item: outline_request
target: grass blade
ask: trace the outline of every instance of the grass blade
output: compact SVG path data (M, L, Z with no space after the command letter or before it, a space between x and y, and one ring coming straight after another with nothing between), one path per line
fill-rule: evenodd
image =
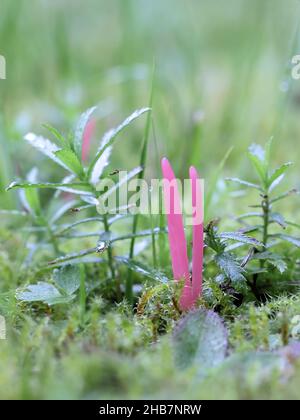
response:
M143 168L139 175L138 179L143 179L144 177L145 167L147 158L147 154L149 137L151 123L152 111L153 98L154 88L154 72L155 70L153 66L153 72L152 76L151 89L149 103L149 108L150 112L148 112L145 128L143 144L140 159L140 166ZM132 232L133 236L131 240L129 254L129 261L134 257L135 236L138 225L139 216L138 212L134 217L133 221ZM126 283L126 297L130 304L132 303L133 295L132 274L129 270Z

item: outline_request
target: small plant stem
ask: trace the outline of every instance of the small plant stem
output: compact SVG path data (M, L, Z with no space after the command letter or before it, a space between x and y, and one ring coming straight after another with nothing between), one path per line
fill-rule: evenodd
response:
M266 248L268 241L268 235L269 217L269 213L270 209L269 204L269 198L268 194L265 194L263 198L262 204L263 216L263 243L265 248Z
M270 215L270 208L269 197L267 192L265 192L261 205L263 213L263 227L262 242L264 246L262 251L264 251L265 250L268 243L268 231ZM258 301L262 301L263 297L264 296L259 293L257 286L258 275L257 273L253 275L253 281L248 283L254 295ZM265 260L261 260L260 265L261 269L263 269L265 264Z
M107 250L108 254L108 262L112 278L113 279L115 279L115 271L114 267L112 249L110 245ZM105 232L108 236L110 235L110 231L107 217L107 213L103 215L103 220Z

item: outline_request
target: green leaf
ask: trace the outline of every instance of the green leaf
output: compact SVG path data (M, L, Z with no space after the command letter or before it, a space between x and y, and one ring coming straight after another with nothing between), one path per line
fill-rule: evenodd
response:
M64 293L68 295L72 295L78 290L80 286L80 282L81 272L80 267L75 265L67 265L53 271L53 278L56 284L62 289Z
M23 197L26 203L25 207L29 209L30 213L36 216L40 216L42 212L41 210L41 206L39 197L38 192L34 189L28 189L23 192L24 196ZM27 178L28 182L36 182L38 172L36 168L34 168L28 173Z
M62 147L64 147L68 146L68 143L62 134L54 127L49 124L46 123L46 124L41 125L45 128L58 140Z
M55 156L59 158L69 169L69 170L80 178L84 177L84 172L81 164L76 154L70 149L62 149L55 152Z
M120 132L121 132L134 121L138 118L143 114L150 111L150 108L144 108L137 110L134 112L127 118L117 127L107 132L102 139L99 150L98 151L88 170L88 176L90 180L91 175L96 164L101 157L105 150L111 146L114 142Z
M256 144L253 144L249 147L248 152L248 156L254 167L257 173L261 179L264 184L265 186L267 182L267 170L265 158L265 151L261 146Z
M294 227L298 229L300 229L300 225L296 223L288 221L286 221L287 225Z
M26 302L42 302L49 305L62 304L67 303L73 300L74 296L64 296L60 293L56 287L51 284L44 282L39 282L35 285L28 285L24 291L18 291L16 295L16 299Z
M286 228L287 225L283 216L279 213L274 213L274 212L270 214L270 222L272 222L276 223L283 228Z
M41 213L41 209L40 202L37 190L33 189L26 189L25 192L26 199L28 203L28 204L36 216L39 216Z
M286 163L281 166L273 171L270 175L268 179L268 184L269 190L273 190L276 185L279 185L277 184L278 183L274 184L278 179L278 178L282 176L293 163L291 162L287 162L289 163Z
M159 282L166 283L168 282L168 278L161 272L159 270L153 269L149 267L144 264L125 257L115 257L116 261L127 266L129 269L135 272L151 279Z
M263 225L253 225L251 226L246 226L240 229L239 231L244 234L251 233L261 230L262 226Z
M280 255L267 251L262 252L253 254L252 258L250 259L255 260L264 260L275 267L281 274L287 270L287 265Z
M273 235L274 237L278 237L283 240L288 242L298 247L300 247L300 238L297 238L289 235L283 234L279 234L277 235Z
M273 198L270 202L272 204L278 201L291 196L291 195L298 194L299 194L299 191L296 189L292 189L288 191L283 193L278 196Z
M246 235L244 233L238 232L224 232L217 235L219 238L228 240L232 240L243 243L248 244L254 246L263 246L263 244L261 242L254 238Z
M91 248L83 250L60 257L53 260L48 263L50 265L59 265L66 262L79 258L85 257L85 256L90 254L97 253L97 247L93 247L95 248Z
M98 107L94 106L85 111L80 117L76 126L74 136L74 150L77 156L81 163L82 155L82 145L84 132L90 118L92 114L97 108Z
M112 236L111 240L112 244L114 242L126 240L134 238L141 238L159 234L164 233L166 233L166 229L162 229L159 227L154 227L154 228L129 234L118 236Z
M34 183L34 184L24 181L13 181L6 189L6 191L17 188L27 189L36 188L41 188L57 189L82 195L86 194L89 195L91 194L92 190L89 184L84 182L62 183Z
M58 146L47 139L41 136L38 136L33 133L28 133L24 138L29 144L38 150L56 163L61 166L65 169L69 171L69 169L65 163L60 160L60 159L54 154L60 150Z
M102 174L105 168L109 163L110 157L112 151L112 147L109 147L105 149L105 150L101 155L95 164L91 172L90 177L90 182L94 185L96 185L99 181Z
M199 309L188 314L177 323L173 335L173 346L176 365L183 369L192 366L196 366L201 371L212 368L220 364L225 358L228 344L227 331L221 318L214 312L203 309Z
M228 279L229 278L233 283L233 284L237 284L240 282L244 282L245 280L244 274L244 270L236 260L233 255L227 252L223 252L215 255L214 259L219 267L224 273Z
M240 220L248 218L257 217L262 217L264 216L263 213L259 212L249 212L244 214L243 214L237 217L237 220Z
M66 232L73 228L82 224L99 222L103 222L103 217L97 216L99 217L92 217L79 220L67 225L63 225L63 227L57 226L58 230L56 233L57 236L63 235Z
M282 274L287 270L287 265L285 261L281 259L268 259L267 261L272 265Z
M251 183L247 181L237 178L226 178L226 181L229 181L234 182L247 187L254 188L260 190L261 190L261 187L257 184Z

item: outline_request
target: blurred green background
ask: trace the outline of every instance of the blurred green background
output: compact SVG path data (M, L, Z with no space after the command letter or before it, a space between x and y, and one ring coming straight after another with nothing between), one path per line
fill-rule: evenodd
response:
M264 143L271 135L275 135L274 159L294 160L299 165L297 149L299 132L300 82L290 80L290 61L292 56L300 52L298 29L300 3L296 0L186 0L69 0L1 0L0 13L0 53L7 58L7 81L0 80L0 191L16 174L23 175L32 166L34 152L21 142L23 136L29 129L45 134L40 124L47 122L67 131L81 112L95 103L101 104L94 143L98 142L102 133L122 120L135 109L147 105L150 92L152 66L155 61L155 88L149 169L152 174L158 172L159 158L166 154L171 159L179 174L183 177L190 163L196 164L204 178L208 180L231 145L235 146L224 168L224 174L246 176L250 168L245 163L245 150L252 141ZM126 135L127 140L120 143L114 154L114 164L126 170L138 162L142 131L142 122ZM9 207L13 196L0 194L1 206Z
M212 186L213 198L206 219L234 213L239 205L246 212L254 197L248 193L239 201L231 199L235 187L227 187L224 181L226 175L255 180L245 153L249 145L254 142L263 144L274 135L273 166L289 160L296 162L287 177L285 188L299 187L300 81L291 80L291 57L300 53L300 0L11 0L0 0L0 55L5 56L7 64L7 80L0 80L0 208L15 208L18 202L12 192L6 194L3 189L16 177L24 178L33 165L39 166L40 181L53 181L62 178L63 174L21 139L29 131L49 136L42 123L50 123L65 134L71 129L79 115L90 106L100 103L93 145L95 149L104 132L115 126L136 109L147 106L150 94L153 64L155 69L153 114L146 176L160 177L160 158L167 154L179 176L186 177L190 163L196 165L208 191ZM51 322L47 312L40 320L34 308L27 313L15 300L15 287L38 280L19 268L26 250L15 219L10 219L14 230L4 231L2 214L0 228L1 240L0 257L2 289L9 292L2 295L1 309L15 327L12 332L13 339L1 347L0 397L57 398L138 396L225 398L299 398L299 374L288 380L271 376L269 382L262 379L267 367L264 360L258 364L253 354L253 369L243 362L228 367L228 371L218 371L201 384L192 371L184 374L174 369L170 345L154 346L147 324L136 323L120 306L116 312L109 313L101 293L90 302L91 325L78 333L77 306L71 304L66 324ZM288 308L287 317L299 319L299 300L296 296L271 305L261 315L256 311L252 317L247 313L233 325L238 345L232 341L238 351L264 349L265 337L276 340L272 322L269 330L265 320L270 313L279 326L281 314ZM114 150L111 168L130 169L139 163L145 123L144 116L123 132ZM298 223L299 198L282 203L285 217ZM102 272L99 267L88 272L93 290ZM234 147L221 171L217 169L230 147ZM41 191L42 199L50 197L51 191ZM237 329L245 323L245 336ZM164 254L159 265L165 269ZM233 218L227 217L225 223L233 223Z

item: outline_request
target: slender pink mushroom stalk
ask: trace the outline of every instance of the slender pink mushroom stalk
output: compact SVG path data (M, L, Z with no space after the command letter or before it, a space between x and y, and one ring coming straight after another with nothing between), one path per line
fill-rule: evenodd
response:
M85 131L84 129L82 148L82 160L83 162L87 161L90 151L91 144L91 140L95 130L96 126L96 120L92 118L93 119L90 119L86 126Z
M203 230L203 222L204 216L203 211L202 194L200 180L197 173L196 169L192 166L189 171L191 183L192 197L193 219L193 228L192 251L192 291L194 304L202 293L202 282L203 260L204 239L203 238L204 235Z
M184 279L184 286L180 300L180 306L182 310L186 311L190 309L194 306L197 299L201 294L202 290L203 243L203 217L201 192L198 175L194 167L190 167L190 174L192 194L193 216L193 259L192 280L189 271L189 267L187 249L187 244L184 230L183 219L177 182L172 167L167 159L163 158L161 163L163 176L164 199L167 216L168 228L168 234L174 279L177 281Z

